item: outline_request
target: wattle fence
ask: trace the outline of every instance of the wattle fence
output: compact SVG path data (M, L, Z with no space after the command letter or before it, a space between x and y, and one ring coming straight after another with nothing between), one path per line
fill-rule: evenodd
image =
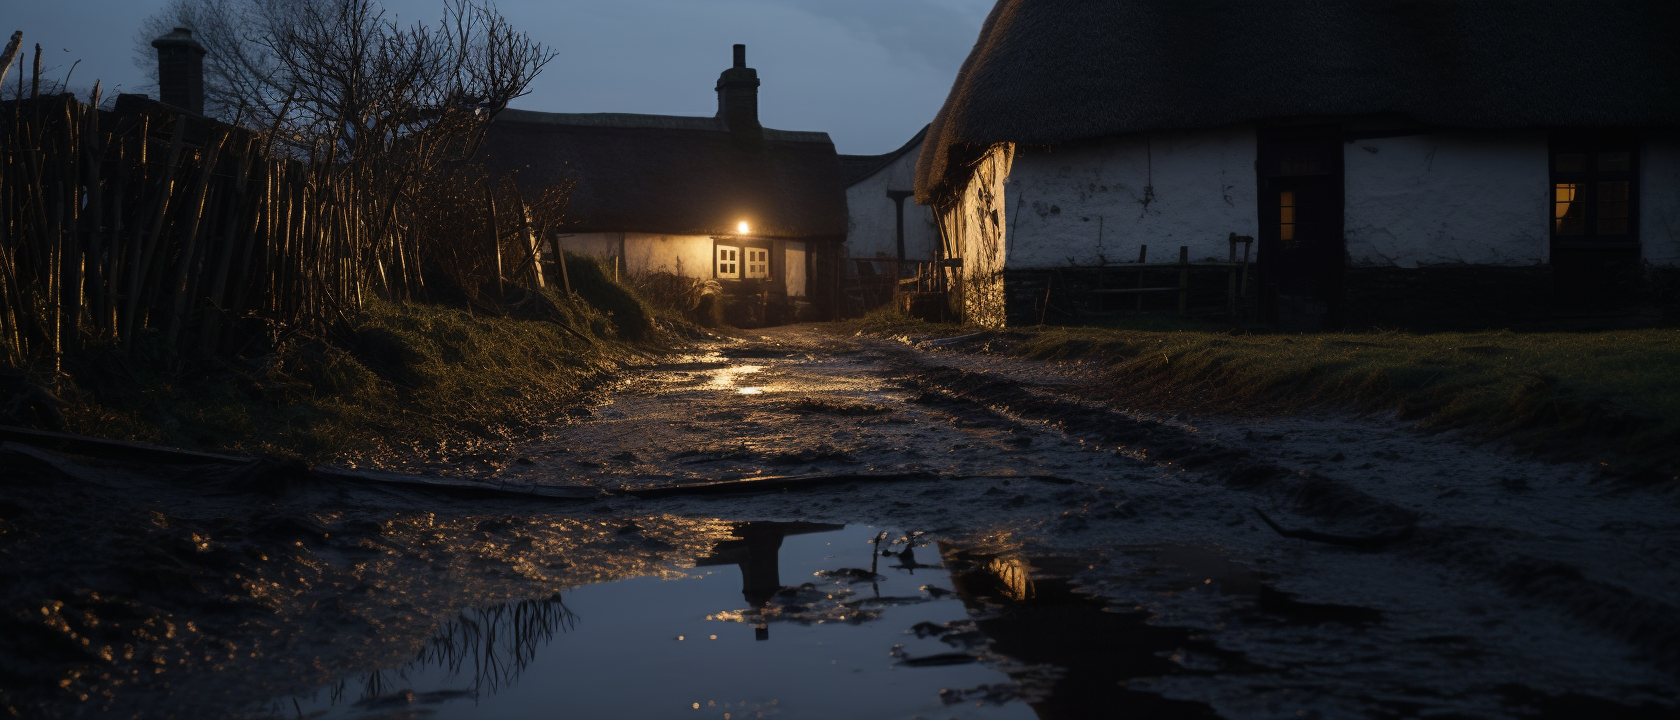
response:
M114 342L125 348L149 332L180 354L225 355L276 344L292 332L321 333L362 306L368 295L405 300L427 292L421 265L456 291L474 295L482 288L541 284L538 219L509 183L499 188L471 166L459 163L440 176L434 163L425 188L399 163L348 163L320 157L300 159L276 152L274 135L220 123L135 96L122 96L111 111L66 95L0 103L0 365L22 366L58 360L86 342Z

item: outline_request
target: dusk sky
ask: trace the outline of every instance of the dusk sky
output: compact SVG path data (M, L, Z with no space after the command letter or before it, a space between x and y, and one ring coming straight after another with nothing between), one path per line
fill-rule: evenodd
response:
M749 63L761 76L760 114L770 128L828 131L842 154L885 153L903 144L938 111L994 0L503 0L496 4L513 22L560 52L527 96L513 103L516 108L566 112L623 112L710 116L715 110L714 81L729 63L731 43L747 43ZM108 92L144 90L146 79L134 62L135 34L141 20L165 4L160 0L0 0L5 35L23 30L27 56L39 42L45 51L47 76L61 81L75 60L81 60L69 84L80 92L101 78ZM437 0L386 0L385 6L402 20L435 22L442 4Z

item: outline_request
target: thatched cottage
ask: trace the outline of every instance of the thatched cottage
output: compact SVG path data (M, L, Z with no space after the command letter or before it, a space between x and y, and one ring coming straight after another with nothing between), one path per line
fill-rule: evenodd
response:
M1290 327L1499 323L1622 297L1642 273L1680 264L1680 5L1670 0L1288 0L1031 0L1001 0L993 9L923 145L915 183L916 202L933 206L952 254L962 259L963 305L973 319L997 324L1032 320L1043 283L1021 290L1051 269L1076 273L1135 259L1142 244L1155 259L1188 245L1190 259L1226 259L1232 234L1257 237L1259 306L1271 321Z
M620 114L570 114L507 110L498 115L484 141L489 164L496 172L511 174L522 189L533 194L557 183L572 182L566 224L557 233L565 250L604 257L631 275L663 272L718 283L725 301L725 317L739 326L831 317L836 274L848 219L834 146L826 133L776 130L759 123L757 71L746 66L744 45L734 45L734 66L723 71L717 83L718 109L713 117Z

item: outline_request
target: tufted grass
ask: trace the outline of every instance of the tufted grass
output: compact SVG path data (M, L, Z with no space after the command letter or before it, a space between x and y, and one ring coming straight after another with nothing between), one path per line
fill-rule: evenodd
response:
M1429 429L1463 429L1476 438L1508 441L1520 449L1553 459L1594 460L1621 474L1664 479L1680 475L1680 327L1596 331L1411 333L1390 331L1286 334L1217 327L1172 319L1143 320L1131 327L1035 327L998 332L1007 342L990 344L1019 356L1056 361L1087 361L1103 365L1104 386L1092 390L1113 404L1153 412L1237 415L1268 415L1334 409L1393 414ZM958 335L975 329L921 324L889 312L851 322L854 329L876 334Z
M415 457L458 458L489 454L543 425L559 422L594 379L664 343L665 335L637 298L607 278L592 277L586 269L577 297L549 291L544 301L522 303L528 309L499 312L485 305L372 302L332 338L296 338L283 342L274 353L242 360L200 360L183 364L164 353L159 338L141 338L134 352L124 354L111 347L94 347L67 361L68 386L60 388L66 431L196 449L355 465L380 465Z

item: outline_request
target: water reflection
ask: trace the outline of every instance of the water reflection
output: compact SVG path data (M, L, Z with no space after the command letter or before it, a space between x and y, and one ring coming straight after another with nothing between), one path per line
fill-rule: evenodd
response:
M342 681L328 692L333 705L349 702L360 708L374 709L398 706L429 705L462 698L475 698L512 686L538 653L560 633L576 628L578 617L565 605L559 592L546 599L520 600L480 609L463 610L440 626L432 638L425 643L415 660L400 669L371 671L357 682ZM434 670L445 672L451 678L469 679L465 686L414 693L412 675Z
M779 552L783 541L787 536L837 531L844 529L844 525L798 522L747 522L734 524L732 533L735 539L718 542L714 545L711 555L696 560L696 566L738 565L742 575L742 596L752 608L763 608L782 588L779 571Z
M941 544L954 588L970 614L971 622L917 628L918 634L935 636L955 647L982 647L1008 660L1002 666L1015 683L1014 689L988 685L946 693L948 703L1002 701L1023 696L1041 720L1101 717L1152 718L1217 718L1209 706L1128 689L1129 680L1190 671L1192 653L1207 665L1205 671L1221 670L1227 658L1207 643L1193 640L1188 630L1151 625L1145 612L1112 612L1101 599L1077 592L1066 578L1081 567L1057 558L1029 558L973 552Z
M905 632L910 628L963 622L964 606L951 591L931 535L817 523L743 522L696 561L694 571L582 586L545 599L517 601L460 613L441 624L413 661L399 669L369 673L310 698L288 699L270 706L272 716L321 718L468 717L664 717L682 711L690 717L747 718L773 714L804 718L853 717L1027 718L1032 710L999 694L993 702L949 704L942 688L1013 685L982 653L952 653L940 637ZM767 642L771 622L782 622L774 642Z

